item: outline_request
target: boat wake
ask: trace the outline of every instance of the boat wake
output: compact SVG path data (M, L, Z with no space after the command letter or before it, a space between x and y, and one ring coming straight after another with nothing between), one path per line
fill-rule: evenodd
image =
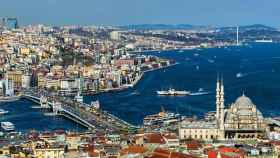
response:
M188 95L192 96L196 96L203 95L207 95L211 93L210 91L204 91L203 87L202 89L201 87L197 92L193 92Z
M194 96L207 95L211 93L212 92L193 92L195 93L190 93L190 96Z

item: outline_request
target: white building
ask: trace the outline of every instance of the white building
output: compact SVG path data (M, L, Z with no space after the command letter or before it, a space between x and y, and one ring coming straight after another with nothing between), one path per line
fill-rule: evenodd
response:
M14 95L13 82L12 80L4 79L5 80L0 80L0 89L2 89L2 94L5 96L12 96Z
M31 81L31 76L29 75L23 75L22 78L22 88L26 88L26 89L30 87Z
M110 39L113 40L117 41L120 40L120 33L117 31L112 31L110 34Z

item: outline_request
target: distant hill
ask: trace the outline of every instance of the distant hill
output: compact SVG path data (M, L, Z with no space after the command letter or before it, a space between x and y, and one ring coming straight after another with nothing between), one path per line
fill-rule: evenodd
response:
M272 27L261 24L255 24L251 25L239 26L239 29L242 30L265 30L274 31L278 29ZM218 29L225 30L232 30L237 28L235 27L221 27Z
M202 26L186 24L178 24L174 25L168 24L140 24L138 25L129 25L119 26L119 28L123 29L127 29L152 30L168 30L185 29L185 30L192 29L205 29L214 28L222 30L229 30L236 29L236 27L231 27L233 26L227 27L220 27L206 26ZM260 24L254 24L252 25L239 26L240 29L249 30L269 30L273 31L278 29L272 27Z
M156 30L173 29L192 29L197 27L201 27L200 26L196 26L187 24L179 24L175 25L165 24L140 24L138 25L130 25L120 26L120 28L125 29L136 29L147 30L145 29L154 30L152 29Z

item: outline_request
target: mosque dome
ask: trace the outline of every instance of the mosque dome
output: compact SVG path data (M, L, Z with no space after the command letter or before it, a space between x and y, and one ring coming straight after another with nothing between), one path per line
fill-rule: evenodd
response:
M261 127L262 125L263 120L263 116L259 110L256 107L251 100L251 99L244 95L242 95L233 103L227 111L225 118L225 128L236 129L247 129L245 130L252 129L256 129Z

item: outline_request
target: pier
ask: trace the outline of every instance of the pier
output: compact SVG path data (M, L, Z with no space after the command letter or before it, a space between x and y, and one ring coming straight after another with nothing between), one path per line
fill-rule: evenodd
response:
M41 105L41 108L47 108L51 109L54 114L62 116L84 126L91 130L103 132L111 132L124 133L137 130L139 127L133 125L121 119L120 118L105 111L100 110L89 104L76 102L69 98L62 97L49 95L45 93L32 91L33 90L27 90L21 97L31 101L37 104Z

